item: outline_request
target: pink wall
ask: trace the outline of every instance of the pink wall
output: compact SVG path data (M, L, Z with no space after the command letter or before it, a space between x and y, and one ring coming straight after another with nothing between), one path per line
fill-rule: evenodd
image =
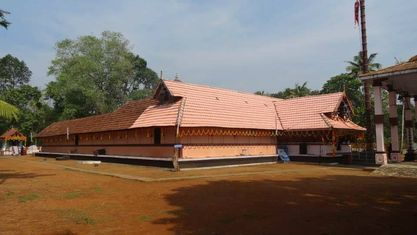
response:
M69 152L91 154L97 149L106 149L106 154L111 155L141 156L146 157L171 157L175 154L173 146L176 142L175 134L177 130L173 127L161 127L161 145L153 145L153 128L147 128L119 131L95 133L79 134L79 145L75 147L75 135L71 134L68 141L65 135L44 138L40 138L43 142L42 152L52 152L67 153ZM183 144L182 158L189 158L216 157L259 155L270 155L276 153L276 137L270 136L257 136L221 135L207 135L203 136L183 136L178 141Z
M98 149L106 149L106 155L132 156L150 157L167 158L171 158L174 154L174 148L171 146L76 146L78 147L72 146L43 146L42 149L43 152L71 153L89 154L93 154L94 151Z

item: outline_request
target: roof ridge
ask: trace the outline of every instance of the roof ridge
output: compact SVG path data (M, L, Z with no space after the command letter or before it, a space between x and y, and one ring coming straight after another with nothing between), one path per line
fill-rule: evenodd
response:
M208 85L202 84L198 84L186 82L180 81L171 80L167 80L163 79L164 82L170 82L182 84L181 83L188 85L200 87L204 88L208 88L218 90L220 90L228 92L232 92L247 95L255 96L257 97L261 97L267 99L278 100L276 101L282 100L282 99L269 96L260 95L248 92L240 91L226 88L216 87Z

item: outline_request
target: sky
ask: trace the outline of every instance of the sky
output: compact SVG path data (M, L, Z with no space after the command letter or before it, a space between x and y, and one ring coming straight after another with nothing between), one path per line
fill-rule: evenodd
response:
M310 88L320 89L326 80L345 71L346 64L360 49L360 32L354 27L353 12L354 0L242 0L238 1L216 0L205 1L153 0L141 1L114 0L1 0L0 8L12 13L6 17L12 23L8 30L0 29L0 56L11 54L26 62L33 73L31 83L43 89L47 83L55 78L47 75L48 67L55 54L55 43L66 38L73 39L83 35L94 35L99 36L101 32L108 30L122 33L130 41L133 51L148 61L148 66L158 73L162 70L165 79L173 79L176 73L183 82L202 84L250 92L260 91L275 92L307 81ZM417 0L366 0L369 51L378 53L377 60L385 67L395 63L395 59L407 60L417 53L417 13Z

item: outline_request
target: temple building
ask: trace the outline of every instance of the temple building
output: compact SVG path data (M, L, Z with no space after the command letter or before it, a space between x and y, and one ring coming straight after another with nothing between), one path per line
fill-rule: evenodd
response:
M405 62L376 71L361 75L361 79L372 84L374 91L374 102L375 114L374 118L376 135L376 149L375 160L377 164L382 165L389 163L385 144L383 122L384 124L384 118L382 96L382 90L388 91L389 95L389 109L390 131L391 146L390 151L390 157L393 162L399 162L404 160L404 156L401 153L398 131L399 124L397 106L397 99L401 100L404 106L404 125L406 133L406 145L407 151L405 160L415 161L414 136L414 130L417 125L415 118L413 121L411 98L416 105L417 99L417 55ZM417 114L417 105L414 106Z
M67 154L73 156L89 156L105 158L149 159L168 160L177 158L179 162L211 160L250 159L254 162L275 159L279 148L285 149L290 157L302 156L313 157L334 157L350 151L349 140L362 136L365 129L351 121L353 109L344 92L289 99L280 99L201 85L196 85L178 81L162 80L151 99L130 101L111 113L53 123L36 136L42 143L42 154Z

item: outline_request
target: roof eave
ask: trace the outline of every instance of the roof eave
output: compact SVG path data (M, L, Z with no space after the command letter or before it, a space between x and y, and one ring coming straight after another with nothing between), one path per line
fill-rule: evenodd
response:
M372 74L366 75L366 74L359 76L362 81L371 80L381 78L385 78L395 76L404 75L413 73L417 73L417 69L411 69L407 70L393 72L390 72L378 74Z

